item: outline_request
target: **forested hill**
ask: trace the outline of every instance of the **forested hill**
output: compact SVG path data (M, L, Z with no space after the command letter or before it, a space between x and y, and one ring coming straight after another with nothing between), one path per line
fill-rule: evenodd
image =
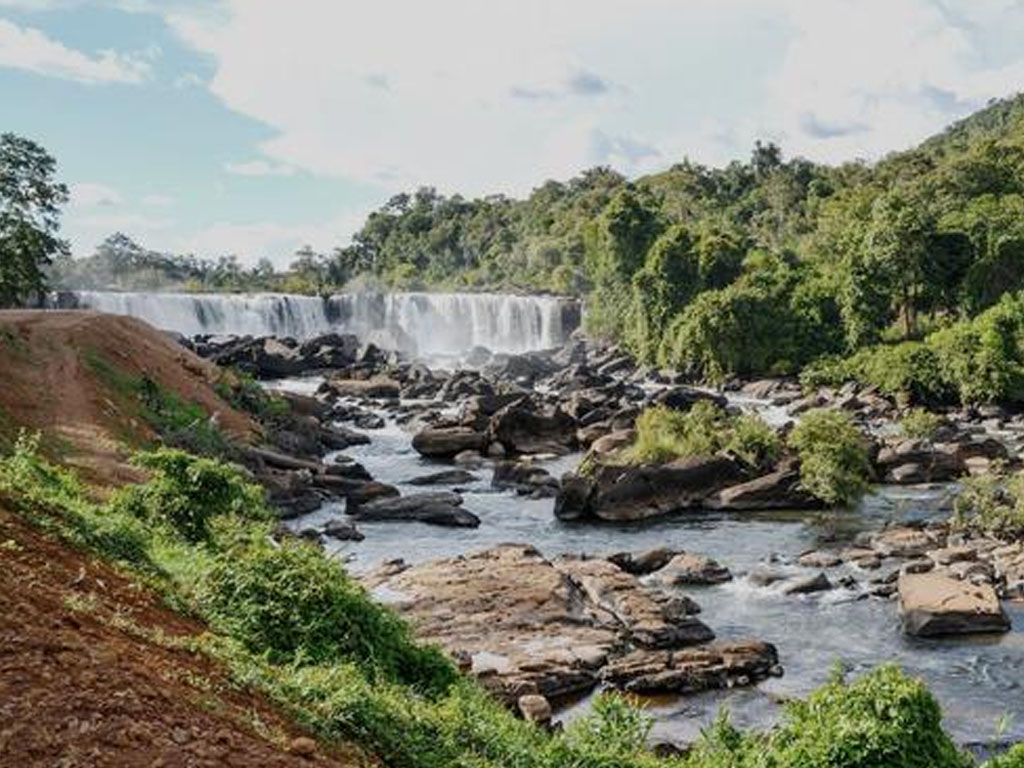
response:
M847 354L884 340L923 339L931 332L978 315L1024 283L1024 97L998 101L913 149L870 164L859 162L832 167L784 157L777 146L757 144L749 160L714 169L686 161L632 182L607 169L593 169L566 183L546 182L525 199L443 197L428 189L396 197L370 216L351 246L334 254L333 269L346 276L370 273L393 285L516 287L587 295L590 330L618 338L646 360L689 370L700 376L796 371L822 356Z
M549 291L585 296L589 331L620 341L646 362L684 370L699 378L805 371L814 382L861 378L892 392L933 400L1024 399L1024 319L1006 296L1024 288L1024 96L996 102L909 151L893 154L872 165L858 161L832 167L785 156L776 145L757 143L749 160L714 169L684 160L661 173L630 181L608 168L591 169L566 182L546 181L525 199L446 197L429 188L395 196L368 218L350 245L323 256L304 249L288 274L275 273L266 262L249 273L230 258L208 263L149 252L122 238L112 237L93 258L64 265L64 284L128 287L165 287L169 279L197 289L267 289L326 292L365 284L366 279L391 288L448 288ZM987 353L966 351L981 348L980 337L993 342Z

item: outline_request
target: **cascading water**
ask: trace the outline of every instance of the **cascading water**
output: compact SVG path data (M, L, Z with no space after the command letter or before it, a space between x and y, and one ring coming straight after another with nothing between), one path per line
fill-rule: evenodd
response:
M340 294L326 298L279 294L202 294L77 291L71 294L74 306L136 317L162 329L189 335L205 334L272 335L307 339L327 332L351 332L366 341L424 356L458 355L480 345L494 352L519 353L561 345L579 323L578 303L557 297L475 293L374 293Z

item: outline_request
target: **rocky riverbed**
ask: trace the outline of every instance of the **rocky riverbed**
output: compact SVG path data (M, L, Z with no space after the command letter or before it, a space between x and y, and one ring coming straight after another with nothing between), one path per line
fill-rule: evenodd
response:
M1024 558L1017 544L966 537L944 527L956 478L1017 462L1024 422L997 409L951 413L931 440L907 440L894 431L897 406L875 393L851 388L807 394L789 381L759 381L714 394L658 372L639 371L622 353L577 342L550 352L511 356L474 350L473 368L447 372L409 361L348 337L333 335L301 344L267 339L197 339L196 350L264 378L297 377L279 382L302 419L277 428L275 449L256 456L259 475L291 519L290 528L338 552L378 595L408 616L422 636L440 643L499 695L537 714L538 695L559 702L602 686L684 698L655 700L659 736L684 742L726 702L742 724L770 723L779 699L804 693L822 681L836 660L859 670L892 658L925 677L946 706L949 727L964 741L986 738L1003 712L1024 714L1024 694L1016 682L1024 665L1024 646L1010 627L1018 622ZM586 453L592 461L629 443L636 414L652 403L683 410L706 398L728 408L755 408L780 429L811 407L838 407L853 414L868 437L878 489L855 513L830 513L801 491L792 456L756 473L726 455L650 468L599 464L598 472L575 472Z

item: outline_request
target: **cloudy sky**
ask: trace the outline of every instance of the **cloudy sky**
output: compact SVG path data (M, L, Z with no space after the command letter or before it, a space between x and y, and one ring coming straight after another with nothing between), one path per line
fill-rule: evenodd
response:
M911 145L990 100L1024 90L1024 0L108 0L0 0L0 127L38 140L54 154L73 193L64 228L80 256L113 231L124 231L151 248L213 256L232 253L251 263L264 254L283 266L304 242L325 250L345 242L365 215L396 191L428 183L445 192L522 194L547 178L564 179L591 165L608 164L631 176L658 169L686 157L714 165L747 156L755 138L776 140L788 154L829 161L873 157Z

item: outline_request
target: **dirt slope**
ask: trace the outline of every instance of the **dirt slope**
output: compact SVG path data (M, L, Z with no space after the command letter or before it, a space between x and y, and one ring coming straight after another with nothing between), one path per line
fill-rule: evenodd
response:
M42 430L61 455L62 460L80 470L95 484L116 484L135 477L125 465L125 443L141 444L154 437L150 429L133 414L137 405L102 378L102 365L107 363L120 374L136 377L143 375L187 401L199 403L209 415L216 414L223 431L244 438L254 433L257 426L246 416L233 410L217 396L211 386L217 376L217 368L177 345L164 334L139 320L85 311L0 311L0 444L11 441L19 426Z
M0 508L0 766L122 767L143 766L359 766L356 756L339 752L325 756L322 745L311 757L292 753L302 733L257 693L235 690L219 669L205 658L149 640L157 630L170 638L199 633L202 628L161 606L157 598L103 565L42 535L17 517Z

